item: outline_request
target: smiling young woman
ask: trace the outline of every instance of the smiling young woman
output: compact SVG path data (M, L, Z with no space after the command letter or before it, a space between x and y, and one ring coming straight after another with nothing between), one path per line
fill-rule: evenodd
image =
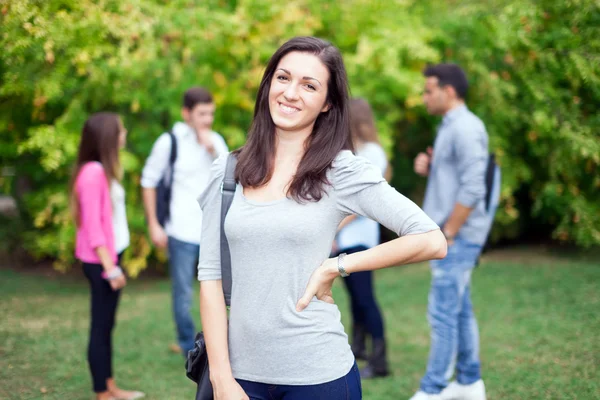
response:
M199 200L204 213L198 278L201 282L200 307L211 370L211 379L216 399L325 399L361 399L360 376L331 292L333 281L341 275L445 257L446 242L438 227L413 203L387 184L377 168L364 159L353 155L349 123L347 78L340 51L328 42L312 37L297 37L283 44L271 58L259 87L253 121L246 146L237 151L236 192L225 222L225 229L231 253L233 283L230 316L228 325L221 281L220 248L220 228L221 186L227 157L222 155L213 164L211 182ZM401 238L365 251L327 259L339 224L347 215L364 215L397 232Z

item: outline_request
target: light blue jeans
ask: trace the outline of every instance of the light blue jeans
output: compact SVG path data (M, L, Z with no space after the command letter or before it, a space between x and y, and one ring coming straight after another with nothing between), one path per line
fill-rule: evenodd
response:
M439 393L446 387L456 368L456 379L461 384L470 384L480 379L479 338L478 328L471 302L471 274L483 247L457 238L453 245L449 247L446 259L431 261L432 281L429 297L428 312L428 317L431 328L431 348L426 373L421 382L420 389L426 393L435 394Z
M176 326L178 343L182 350L184 356L187 356L187 352L193 348L195 335L195 326L190 312L193 290L192 284L195 280L199 255L199 245L178 240L172 237L168 237L168 246L170 269L169 267L172 284L172 305L174 318Z

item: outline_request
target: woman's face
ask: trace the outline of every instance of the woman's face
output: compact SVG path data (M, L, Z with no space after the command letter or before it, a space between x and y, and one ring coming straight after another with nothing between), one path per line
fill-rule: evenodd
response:
M311 129L320 113L328 111L329 107L326 103L328 87L329 71L317 56L308 53L296 52L290 52L281 59L272 78L269 94L269 107L271 117L276 127L281 130L294 132L307 128Z
M127 130L125 129L123 124L121 120L119 118L119 134L118 139L119 149L120 149L124 148L126 144Z

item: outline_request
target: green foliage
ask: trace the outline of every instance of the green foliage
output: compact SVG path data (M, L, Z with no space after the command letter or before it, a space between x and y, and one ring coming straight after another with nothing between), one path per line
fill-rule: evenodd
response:
M561 2L449 2L378 2L359 0L323 4L316 0L299 0L279 4L264 0L210 0L205 2L141 0L127 2L79 0L0 0L2 30L0 62L0 163L16 167L17 178L0 178L0 189L18 195L22 216L30 227L18 233L28 251L37 256L55 258L60 269L72 263L73 230L67 205L67 185L82 125L89 114L103 109L120 112L130 133L128 146L122 155L133 245L126 255L128 268L133 275L143 269L152 251L146 235L139 188L140 170L155 138L179 118L182 91L195 84L212 89L217 107L215 129L223 134L232 149L243 144L252 113L255 94L266 62L277 46L294 35L316 35L332 41L343 51L353 94L367 98L373 105L384 144L394 158L396 187L417 198L424 183L412 173L412 158L433 139L433 120L425 115L420 98L422 83L421 71L427 62L455 61L464 66L472 82L471 108L484 120L503 167L502 206L498 213L496 237L520 235L529 223L551 224L556 237L586 246L600 243L600 207L596 199L600 178L594 174L600 163L599 118L593 107L600 101L598 7L592 0ZM16 182L25 182L32 190L22 195ZM524 201L515 195L524 191L528 200Z
M597 172L600 164L600 116L596 110L600 100L600 3L591 0L559 1L546 0L464 4L438 11L441 16L438 22L442 34L436 38L436 45L448 59L464 65L474 86L470 104L486 124L491 137L491 146L497 153L503 168L503 211L497 216L502 225L520 219L522 224L528 223L554 227L553 237L585 246L600 245L600 176ZM526 199L516 199L514 193L525 188Z

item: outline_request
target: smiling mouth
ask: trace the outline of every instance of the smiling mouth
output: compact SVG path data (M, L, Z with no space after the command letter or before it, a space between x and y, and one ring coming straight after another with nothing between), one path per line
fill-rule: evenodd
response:
M285 105L279 102L278 101L278 106L279 108L284 114L289 115L290 115L301 110L297 108Z

